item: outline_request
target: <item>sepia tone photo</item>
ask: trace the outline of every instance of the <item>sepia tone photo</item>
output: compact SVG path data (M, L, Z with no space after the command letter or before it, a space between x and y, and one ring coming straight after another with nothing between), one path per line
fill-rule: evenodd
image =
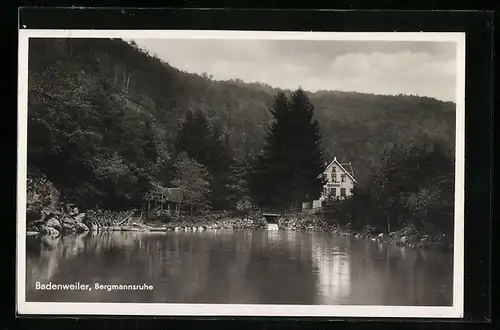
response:
M253 315L455 317L462 316L463 256L464 43L462 34L382 33L324 33L172 31L128 31L115 35L101 31L24 31L20 38L19 168L18 261L18 305L20 312L54 314Z

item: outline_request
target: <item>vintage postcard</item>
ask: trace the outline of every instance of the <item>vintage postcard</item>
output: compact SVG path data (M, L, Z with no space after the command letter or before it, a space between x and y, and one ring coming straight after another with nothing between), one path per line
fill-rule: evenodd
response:
M19 314L86 315L271 316L462 318L463 314L465 33L377 33L169 30L146 31L130 30L24 30L19 31L19 55L17 267L17 305Z

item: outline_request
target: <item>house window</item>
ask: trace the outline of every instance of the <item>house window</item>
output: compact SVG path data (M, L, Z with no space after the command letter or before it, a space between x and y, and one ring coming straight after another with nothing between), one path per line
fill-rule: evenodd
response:
M342 197L345 197L346 195L346 189L345 188L341 188L341 191L340 192Z
M341 180L342 182L346 182L346 174L342 174L341 176Z
M332 196L335 197L336 197L336 188L332 188L331 193Z
M332 180L333 182L337 182L337 176L334 172L334 174L332 174Z
M322 175L323 181L325 181L326 183L327 179L327 175L325 174Z

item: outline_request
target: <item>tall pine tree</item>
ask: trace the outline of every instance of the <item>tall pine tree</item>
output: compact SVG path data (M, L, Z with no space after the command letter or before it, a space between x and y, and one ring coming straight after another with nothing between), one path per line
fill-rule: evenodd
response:
M265 145L254 166L251 183L252 194L254 201L262 207L281 208L291 208L300 207L301 202L317 198L320 194L322 183L317 177L322 171L323 155L320 145L321 138L317 121L314 118L314 108L304 91L300 89L293 93L290 102L282 91L277 94L271 112L274 118L268 130Z
M323 183L322 180L317 178L319 174L323 171L324 156L321 146L321 137L317 120L314 117L314 107L307 95L301 88L292 93L290 104L290 111L292 120L291 129L294 133L290 136L293 147L290 156L290 164L293 170L292 190L293 194L292 202L295 207L300 207L301 201L308 201L319 198Z
M268 129L264 147L261 153L257 157L256 163L254 167L251 182L251 188L254 201L260 206L276 208L283 207L289 199L287 185L291 179L291 174L289 164L287 164L290 152L290 124L291 120L288 101L284 92L279 92L275 97L273 107L270 111L274 118Z

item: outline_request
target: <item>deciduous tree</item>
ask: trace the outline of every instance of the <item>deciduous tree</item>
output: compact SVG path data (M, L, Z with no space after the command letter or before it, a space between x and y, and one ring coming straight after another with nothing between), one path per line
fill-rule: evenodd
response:
M175 173L175 179L172 181L174 186L181 189L182 193L182 200L185 205L188 205L191 215L195 208L199 210L209 208L210 190L210 180L211 178L207 170L204 166L188 156L187 153L183 152L178 155L174 163Z

